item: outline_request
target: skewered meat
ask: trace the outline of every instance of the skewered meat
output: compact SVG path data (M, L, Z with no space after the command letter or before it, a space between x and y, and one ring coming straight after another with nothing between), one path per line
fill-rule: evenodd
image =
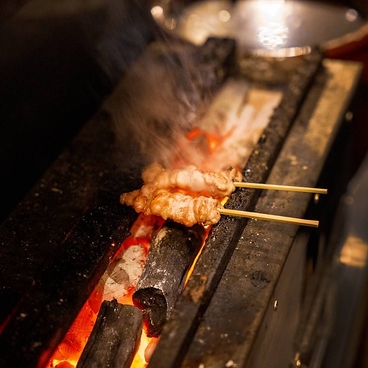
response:
M147 212L147 208L149 208L151 202L155 194L154 194L157 189L156 185L150 184L144 184L141 189L135 190L131 192L124 193L120 196L120 200L121 204L125 204L134 207L137 212L139 213L143 212L147 215L151 214Z
M151 203L150 208L152 214L160 216L165 219L169 218L186 226L190 227L197 223L208 225L217 223L220 219L220 214L218 210L220 204L217 199L202 196L194 197L178 192L172 193L164 189L159 189Z
M214 198L202 196L193 197L180 192L172 192L166 189L158 189L149 193L145 190L138 190L129 193L125 193L120 196L120 203L134 207L137 212L142 212L146 215L153 215L160 216L165 220L169 218L188 227L192 226L197 223L208 225L217 223L220 218L220 214L218 210L220 204L218 200Z
M142 174L143 181L146 183L154 183L159 188L180 188L185 190L203 194L203 195L222 198L231 194L235 189L233 182L234 180L241 181L241 173L235 169L231 168L231 169L219 172L205 172L198 169L193 165L189 166L185 169L180 169L168 170L159 165L154 163L149 166Z
M160 216L165 220L169 218L186 226L192 226L197 223L208 225L214 224L218 222L220 218L220 213L217 208L221 207L220 201L225 197L231 194L235 189L233 180L240 180L238 170L233 169L220 172L204 172L191 165L186 169L168 170L157 164L151 164L142 174L144 184L141 189L127 193L123 193L120 197L120 203L134 207L137 212L141 212L147 215L153 215Z

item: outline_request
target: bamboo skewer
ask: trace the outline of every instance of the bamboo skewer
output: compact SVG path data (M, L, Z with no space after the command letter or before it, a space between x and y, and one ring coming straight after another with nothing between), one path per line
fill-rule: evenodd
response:
M318 227L320 221L303 219L291 217L275 215L260 213L245 211L233 210L231 209L219 208L219 213L226 215L243 217L255 219L272 221L312 227ZM260 183L238 182L234 182L235 187L241 187L251 189L281 190L286 191L309 193L320 194L327 194L327 189L322 188L318 188L295 186L286 185L268 184Z
M313 227L319 227L319 221L313 220L309 220L291 217L275 215L260 213L246 211L242 211L222 208L218 208L219 212L224 215L236 216L262 220L274 221L277 222L293 224L297 225Z
M235 187L240 187L252 189L258 189L279 190L308 193L323 194L327 194L327 189L319 188L304 187L298 186L281 185L271 184L253 183L243 182L234 182Z

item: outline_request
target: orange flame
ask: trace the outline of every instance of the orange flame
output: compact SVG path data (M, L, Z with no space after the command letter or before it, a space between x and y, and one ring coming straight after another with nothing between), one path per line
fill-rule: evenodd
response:
M102 302L102 293L95 290L84 305L63 340L54 353L48 366L60 368L69 366L64 364L67 362L70 367L75 367L80 357L90 335L97 317L98 309Z
M206 132L196 127L186 134L186 138L190 141L199 140L203 140L203 145L202 149L210 154L211 154L227 139L232 135L235 128L233 126L229 131L223 134L216 132Z
M71 368L76 366L91 333L103 300L103 293L101 288L97 286L84 305L72 325L69 329L62 342L58 346L51 359L48 367L61 368ZM144 245L147 255L150 244L150 239L153 231L162 227L164 220L155 216L142 216L138 217L137 221L132 225L131 234L138 235L137 237L132 235L124 240L111 263L121 254L121 253L132 245L140 244ZM133 305L132 296L134 289L133 287L120 302L127 305ZM151 341L143 332L139 350L145 349ZM145 367L144 350L143 353L136 355L141 355L144 359L134 367Z

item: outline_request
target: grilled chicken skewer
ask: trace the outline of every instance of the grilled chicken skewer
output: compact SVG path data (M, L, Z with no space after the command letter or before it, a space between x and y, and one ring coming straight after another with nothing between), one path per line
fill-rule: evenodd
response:
M282 222L287 222L307 226L318 227L318 221L298 219L282 216L259 214L253 212L228 210L223 208L221 201L232 193L239 184L240 173L234 169L218 172L204 172L191 165L186 169L168 170L157 164L152 164L142 174L144 184L141 189L127 193L123 193L120 197L120 203L133 207L137 212L146 214L160 216L164 219L171 219L188 227L192 226L198 223L204 225L214 225L220 220L221 214ZM303 187L279 186L270 186L263 184L245 183L244 186L261 189L292 190L302 191ZM327 193L327 190L316 188L314 193ZM305 188L308 193L314 188Z
M147 215L155 215L160 216L166 220L169 218L188 227L190 227L197 223L205 225L212 225L217 223L220 219L221 215L237 216L263 220L273 221L313 227L318 227L319 223L318 221L281 216L245 211L239 211L223 208L217 199L202 196L194 197L178 192L171 193L164 189L156 191L156 195L151 202L147 201L147 205L143 212ZM137 206L134 206L134 200L131 205L125 201L123 196L120 202L133 206L137 211Z
M220 205L218 200L214 198L202 196L193 197L180 192L171 192L165 189L156 189L154 193L139 190L129 193L122 194L120 198L121 203L134 207L137 212L141 212L147 215L153 215L160 216L165 220L169 218L188 227L190 227L197 223L205 225L212 225L216 223L220 220L220 212L217 210Z

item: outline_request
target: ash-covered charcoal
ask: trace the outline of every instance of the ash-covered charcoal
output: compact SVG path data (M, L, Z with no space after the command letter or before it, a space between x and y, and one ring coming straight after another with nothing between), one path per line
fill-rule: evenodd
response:
M140 244L130 246L117 257L109 266L99 282L99 287L103 292L103 300L111 300L115 299L121 302L131 289L135 287L143 271L146 258L146 250L144 246Z
M227 39L212 39L200 47L188 44L173 43L169 44L161 42L152 43L126 74L105 105L116 127L116 135L121 148L118 152L121 165L125 169L132 167L142 167L153 161L160 163L164 166L170 167L171 161L177 158L177 140L192 128L194 123L203 114L214 94L220 87L232 68L235 57L235 44L233 40Z
M111 301L104 301L101 306L96 323L93 329L90 337L78 363L76 368L97 368L101 367L120 368L126 368L130 367L139 344L143 322L142 313L139 309L133 306L120 304L115 300Z
M133 301L135 305L143 310L144 319L146 323L147 331L147 336L158 336L167 320L174 305L182 289L184 278L203 242L205 232L203 227L198 225L188 228L177 223L168 221L152 241L144 270L133 295Z
M210 98L213 94L214 91L216 91L227 76L235 71L236 57L236 44L233 39L223 38L209 38L203 46L199 47L194 55L194 62L197 63L197 78L199 78L199 87L198 91L202 93L204 98Z

